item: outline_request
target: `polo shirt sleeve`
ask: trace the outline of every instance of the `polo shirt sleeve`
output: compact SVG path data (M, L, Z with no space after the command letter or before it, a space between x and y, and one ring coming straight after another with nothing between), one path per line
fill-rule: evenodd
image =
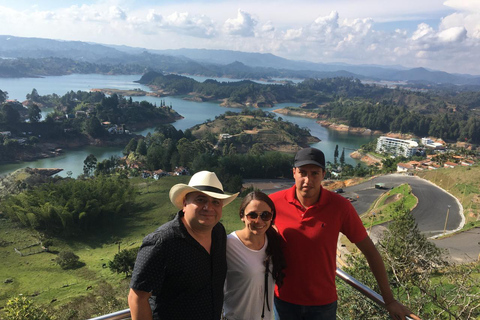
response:
M132 289L148 292L152 292L155 296L161 287L164 280L166 260L165 245L157 234L153 233L145 237L138 253L134 268L130 285Z
M355 209L350 202L346 202L346 206L347 206L340 231L353 243L357 243L365 239L368 235L366 230L358 214Z

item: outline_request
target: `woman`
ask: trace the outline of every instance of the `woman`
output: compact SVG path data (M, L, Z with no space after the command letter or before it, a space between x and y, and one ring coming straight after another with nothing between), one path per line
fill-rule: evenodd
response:
M269 197L261 191L253 191L244 198L240 206L239 215L244 224L244 228L233 232L227 236L227 275L224 290L224 318L230 320L273 319L273 296L275 283L281 287L284 275L282 271L285 266L283 255L280 246L280 238L273 226L275 217L275 206Z

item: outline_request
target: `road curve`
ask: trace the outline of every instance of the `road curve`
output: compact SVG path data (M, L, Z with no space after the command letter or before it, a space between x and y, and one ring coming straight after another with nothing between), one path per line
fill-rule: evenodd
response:
M418 225L420 231L428 237L444 233L445 223L446 222L446 231L452 231L462 227L464 222L463 215L463 209L457 199L447 192L428 181L418 177L400 174L390 174L371 179L370 181L346 188L345 189L346 194L355 197L358 195L357 201L353 202L353 205L360 214L366 212L370 206L382 193L387 192L387 190L377 189L374 187L376 183L384 183L387 189L398 186L404 183L408 183L412 187L412 192L418 199L418 205L411 211Z

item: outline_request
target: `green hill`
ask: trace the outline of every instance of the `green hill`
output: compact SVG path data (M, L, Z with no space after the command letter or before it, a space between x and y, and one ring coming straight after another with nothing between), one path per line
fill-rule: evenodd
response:
M139 247L144 236L153 231L162 224L170 220L176 212L168 197L169 190L175 183L188 183L189 176L166 177L159 180L135 178L131 179L136 189L136 206L138 210L123 218L94 234L79 238L51 238L50 252L34 253L43 250L38 243L45 239L40 233L22 227L6 219L0 212L0 276L0 307L4 307L8 300L21 294L31 299L37 304L46 305L57 314L58 319L82 319L127 308L128 280L123 275L112 273L108 267L108 263L119 250ZM237 212L240 199L224 209L222 221L228 232L241 228L242 225ZM72 270L63 270L54 260L58 253L63 251L71 251L80 257L81 266ZM67 309L79 309L79 313L74 315ZM15 248L24 255L17 254Z
M208 139L209 136L220 137L218 141L218 145L233 145L239 153L246 153L255 145L263 151L268 151L295 152L302 147L306 147L310 144L321 140L311 135L307 129L298 127L300 126L279 119L275 119L269 114L265 113L261 110L249 111L246 110L240 114L229 112L219 116L214 120L192 127L192 134L198 139Z

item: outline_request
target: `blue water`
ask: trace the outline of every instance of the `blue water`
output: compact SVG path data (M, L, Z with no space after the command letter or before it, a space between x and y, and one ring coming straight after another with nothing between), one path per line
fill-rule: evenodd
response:
M0 79L0 90L8 92L8 98L23 101L34 87L40 95L53 94L63 95L71 90L76 91L80 90L87 91L96 88L132 89L137 88L150 92L149 87L133 82L140 79L141 75L129 75L111 76L94 74L86 75L75 74L66 76L36 78ZM70 171L73 178L83 173L83 162L89 154L93 153L99 162L114 155L122 156L122 147L90 147L66 151L62 156L14 164L0 165L0 175L12 172L17 169L25 167L40 168L61 168L65 169L58 175L66 177ZM333 162L333 155L336 144L338 145L340 154L345 147L346 162L354 165L358 162L347 156L351 151L372 140L374 138L337 132L323 128L312 119L282 115L278 115L284 119L310 129L311 134L319 138L321 142L312 145L323 150L326 156L326 160ZM219 115L227 111L241 111L237 109L220 107L219 103L211 102L196 102L184 100L180 97L156 97L147 96L143 97L131 97L136 101L144 100L159 105L164 101L185 118L172 124L178 129L184 130ZM299 106L294 103L283 103L263 110L270 111L288 106ZM149 132L153 132L155 128L149 128L136 133L145 135ZM50 110L43 110L42 115L45 116ZM218 81L228 80L225 78L217 78ZM198 81L205 81L200 77L196 77ZM240 79L227 79L233 81Z

